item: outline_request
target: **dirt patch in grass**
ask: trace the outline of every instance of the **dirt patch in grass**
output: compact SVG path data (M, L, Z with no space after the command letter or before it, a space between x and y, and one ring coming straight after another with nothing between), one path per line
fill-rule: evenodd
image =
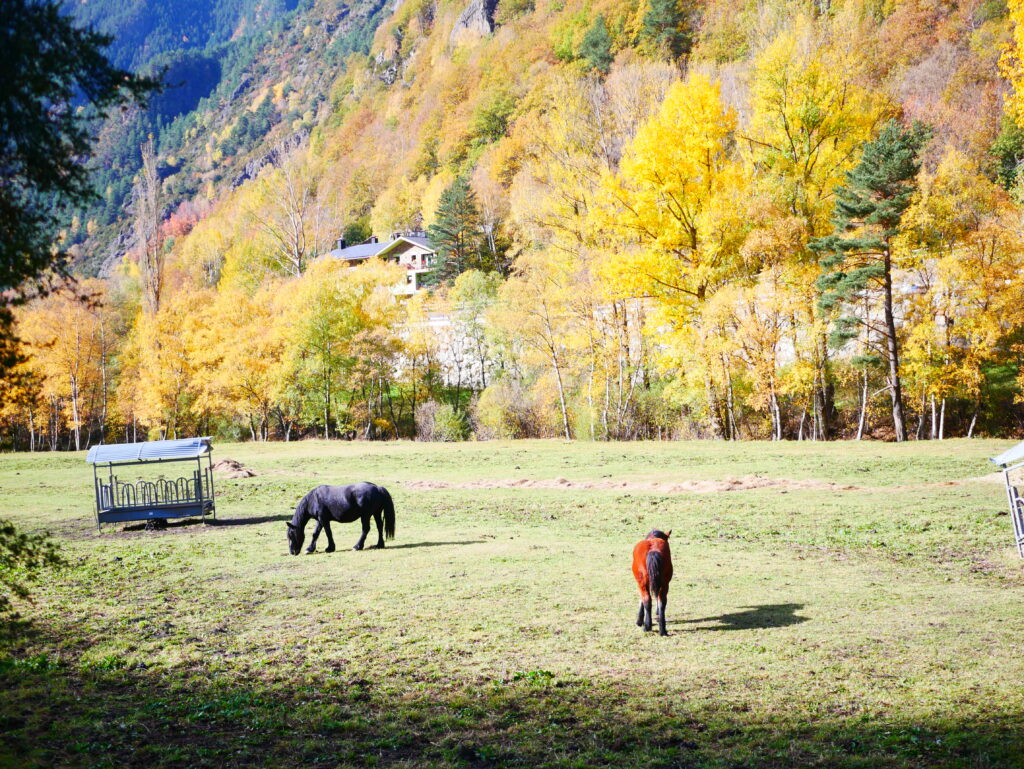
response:
M514 489L519 488L538 489L647 491L666 494L681 493L712 493L763 489L841 491L863 490L863 487L815 480L797 480L773 478L757 475L748 475L743 477L718 480L702 480L671 482L663 481L622 481L611 479L589 480L571 480L561 477L553 479L484 479L458 483L436 480L411 480L404 483L406 489L418 491L444 489Z
M520 489L569 490L607 490L640 491L669 494L700 494L739 491L778 489L782 494L791 491L858 491L862 492L903 490L955 486L975 482L1003 484L1000 472L980 476L936 482L879 487L838 483L813 479L800 480L770 477L758 474L716 479L665 481L619 480L612 478L592 480L571 480L561 476L551 479L480 479L462 482L427 479L408 480L403 483L406 489L416 491L459 489Z

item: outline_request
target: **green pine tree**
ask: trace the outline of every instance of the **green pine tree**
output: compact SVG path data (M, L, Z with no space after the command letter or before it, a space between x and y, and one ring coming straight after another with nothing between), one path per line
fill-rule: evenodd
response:
M608 74L614 58L611 52L611 46L612 42L603 15L598 15L583 37L578 53L579 57L587 62L590 68L598 71L603 74Z
M656 48L668 54L671 58L675 59L689 52L692 44L691 30L686 14L681 11L677 0L650 0L648 10L644 17L640 36L647 40Z
M430 285L452 280L467 269L479 267L482 237L480 215L475 196L467 178L463 176L456 179L441 195L436 212L435 222L427 229L428 238L437 252L437 260L431 272L426 275L425 284Z
M863 305L870 295L881 293L885 326L880 330L885 340L888 378L896 440L902 441L906 439L900 372L898 339L893 310L892 242L898 233L902 217L911 202L920 168L920 152L931 136L930 129L919 123L908 129L890 120L875 140L865 145L861 161L846 176L846 185L837 188L833 234L813 241L809 246L822 254L823 274L819 280L819 288L823 291L820 303L823 309L831 310L845 304ZM855 333L854 329L863 319L845 315L837 320L834 341L845 342Z
M1024 132L1010 116L1004 115L1002 121L1000 132L990 149L990 153L996 161L995 168L997 181L1007 190L1012 190L1016 184L1021 166L1024 162Z

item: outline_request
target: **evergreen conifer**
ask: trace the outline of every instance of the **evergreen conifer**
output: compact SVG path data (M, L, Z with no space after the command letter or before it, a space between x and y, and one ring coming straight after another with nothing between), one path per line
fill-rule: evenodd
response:
M598 15L582 40L578 54L583 59L589 64L590 68L598 71L603 74L608 74L614 58L611 52L611 39L603 15Z
M688 21L685 15L680 9L677 0L650 0L648 10L644 17L641 36L674 59L678 58L689 51L692 41Z
M479 266L481 246L481 221L475 195L466 176L460 176L441 195L436 212L435 222L427 229L428 238L437 252L437 260L431 272L426 275L425 283L430 285L451 280L466 270Z
M930 129L919 123L908 129L890 120L875 140L865 145L861 160L846 176L846 185L837 188L833 234L813 241L809 246L822 254L823 274L819 280L819 288L823 291L820 302L823 309L831 310L844 303L855 302L873 292L881 292L884 318L884 333L888 363L888 379L896 439L901 442L907 438L902 398L898 341L893 309L892 242L898 233L902 217L912 200L920 167L920 151L931 136ZM853 327L861 321L851 315L837 319L834 341L845 342L851 337Z

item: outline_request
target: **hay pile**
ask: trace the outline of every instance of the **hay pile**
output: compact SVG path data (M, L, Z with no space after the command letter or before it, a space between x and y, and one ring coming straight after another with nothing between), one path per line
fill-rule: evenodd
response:
M213 471L223 473L229 479L247 478L256 476L256 472L250 468L243 465L236 460L225 458L220 460L213 465Z

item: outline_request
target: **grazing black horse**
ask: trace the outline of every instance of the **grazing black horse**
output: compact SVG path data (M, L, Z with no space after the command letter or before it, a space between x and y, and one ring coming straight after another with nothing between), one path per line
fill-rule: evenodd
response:
M375 547L383 549L385 537L392 540L395 529L395 513L392 499L387 489L374 484L364 482L345 486L320 485L308 492L298 503L292 521L287 523L289 548L292 555L299 555L304 539L304 529L309 519L315 519L317 524L306 553L315 552L316 542L321 530L325 531L328 541L327 553L336 550L330 527L331 520L342 523L362 520L362 534L353 549L362 550L370 528L371 516L376 522L379 539Z

